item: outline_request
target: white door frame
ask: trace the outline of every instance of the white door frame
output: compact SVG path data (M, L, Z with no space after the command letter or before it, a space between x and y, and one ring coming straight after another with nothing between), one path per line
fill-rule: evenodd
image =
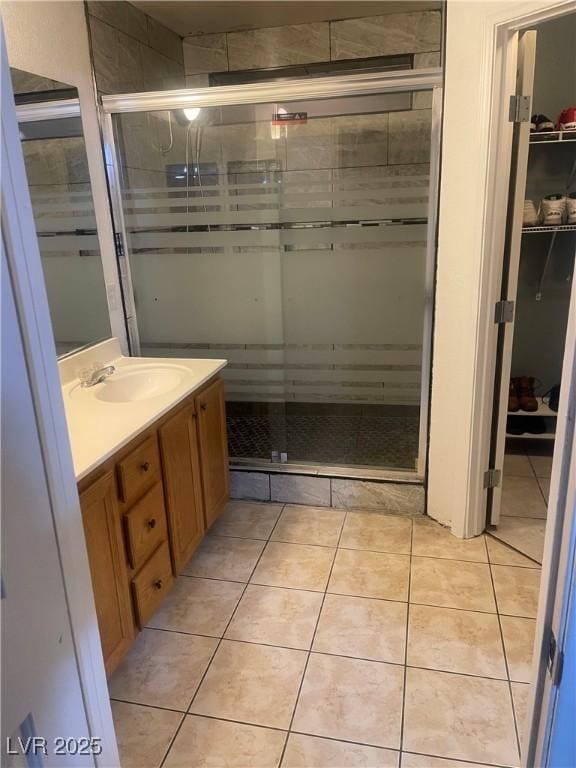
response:
M468 486L465 516L453 525L453 533L464 538L480 534L485 529L487 496L484 486L484 472L488 467L491 435L498 326L494 322L494 305L500 299L513 125L508 119L510 95L516 92L517 32L576 10L576 0L559 0L546 5L531 3L511 4L507 11L498 13L488 18L484 36L487 48L482 79L483 101L490 119L486 126L486 139L488 147L487 179L484 206L480 276L480 298L476 336L474 344L475 358L473 381L473 407L471 440L468 464Z
M94 602L82 520L66 420L52 327L12 91L3 33L0 28L1 57L2 171L1 178L3 235L6 241L6 255L11 275L43 456L47 484L50 497L76 657L90 734L101 739L102 753L94 758L94 765L106 768L119 765L119 761Z
M523 758L523 766L540 766L547 765L551 719L558 689L553 683L548 667L551 631L560 644L567 607L565 600L566 587L571 578L570 574L574 526L576 522L576 281L573 280L562 374L562 382L548 508L538 612L533 659L533 673L527 720L527 731L530 735Z

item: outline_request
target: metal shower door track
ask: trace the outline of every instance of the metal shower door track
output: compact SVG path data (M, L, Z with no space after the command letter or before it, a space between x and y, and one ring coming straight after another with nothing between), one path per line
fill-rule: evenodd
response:
M80 117L81 115L79 98L71 99L24 104L16 105L16 114L19 123L35 122L48 120L63 119L71 117Z
M105 114L117 114L134 112L171 110L195 107L210 107L330 98L368 94L428 90L442 85L442 70L437 68L381 73L354 74L328 78L304 79L273 83L211 87L196 89L182 89L166 91L102 96L102 108Z
M140 344L129 258L129 248L124 217L120 179L120 164L115 141L113 116L117 114L173 110L194 107L210 107L308 100L413 91L433 91L430 167L430 188L426 256L424 330L423 337L418 464L414 471L401 472L405 481L420 482L425 478L427 461L434 284L441 128L441 113L443 76L441 67L426 69L379 73L354 74L314 79L189 89L102 96L101 114L107 174L109 182L114 219L117 254L122 286L131 354L140 354ZM375 468L373 473L363 468L361 473L364 478L398 480L398 471ZM303 474L317 475L320 467L300 465L298 471ZM359 475L355 468L350 468L350 478ZM288 472L291 465L283 464L281 468Z

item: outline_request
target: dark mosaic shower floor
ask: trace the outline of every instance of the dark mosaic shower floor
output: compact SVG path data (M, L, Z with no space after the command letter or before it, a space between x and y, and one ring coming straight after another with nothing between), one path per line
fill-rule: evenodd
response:
M288 462L407 469L414 470L418 449L418 436L419 420L417 408L397 406L380 407L332 406L326 410L307 403L296 409L292 403L283 413L275 406L269 414L262 407L251 409L240 403L228 403L227 411L229 450L231 458L249 458L261 461L272 461L272 452L286 452Z

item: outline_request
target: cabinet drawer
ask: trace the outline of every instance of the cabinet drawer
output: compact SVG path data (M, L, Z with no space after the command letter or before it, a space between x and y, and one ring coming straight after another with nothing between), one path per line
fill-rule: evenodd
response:
M166 516L164 506L163 491L161 483L157 483L124 517L124 522L129 558L132 568L137 568L156 548L167 536Z
M171 587L173 582L173 578L169 548L167 542L163 542L154 553L132 581L132 586L138 624L141 628L144 627Z
M156 435L152 435L136 448L117 465L119 492L121 500L126 503L130 503L137 498L149 486L158 480L160 476L160 461Z

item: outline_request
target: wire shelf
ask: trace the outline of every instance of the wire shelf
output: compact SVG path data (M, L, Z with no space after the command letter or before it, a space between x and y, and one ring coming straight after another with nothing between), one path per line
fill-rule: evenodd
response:
M576 130L571 130L569 131L549 131L530 134L529 143L541 145L544 144L552 144L576 142Z
M522 233L532 233L555 232L572 231L576 231L576 224L564 224L566 225L548 226L543 225L541 226L526 226L522 228Z

